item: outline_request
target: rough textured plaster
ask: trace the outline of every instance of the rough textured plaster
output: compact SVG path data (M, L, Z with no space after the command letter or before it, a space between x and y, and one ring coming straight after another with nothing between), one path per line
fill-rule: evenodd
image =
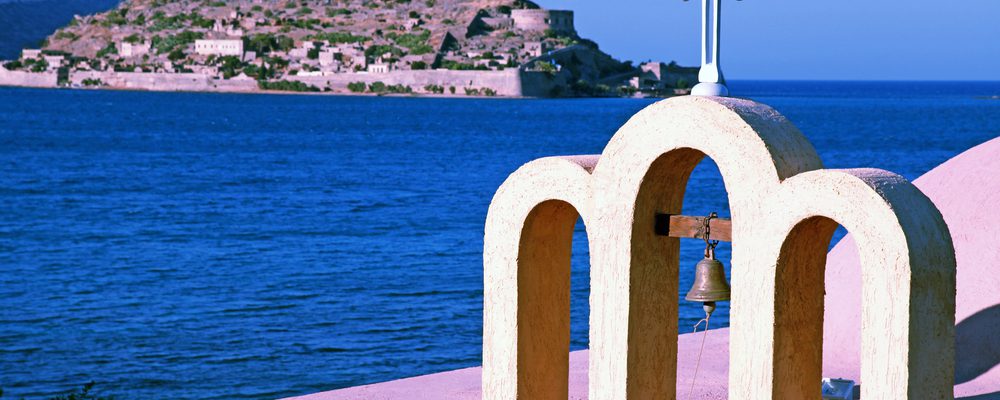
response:
M1000 214L995 212L995 205L1000 204L1000 137L971 149L937 167L914 182L938 207L948 225L955 247L957 270L955 324L955 396L990 395L1000 397L1000 327L1000 245ZM863 352L860 331L862 320L861 306L863 295L860 290L862 279L857 246L858 236L852 232L829 253L826 273L827 303L839 304L836 308L828 306L825 312L824 343L824 370L827 375L861 380L863 387L867 382L861 377L859 366ZM922 360L925 369L932 369L939 364L938 360Z
M955 264L948 228L932 203L906 180L880 170L824 170L812 146L792 124L771 108L745 99L682 97L656 103L632 117L611 140L592 171L577 159L544 159L522 166L498 190L486 222L483 396L488 399L565 399L568 357L550 347L563 344L568 333L562 303L552 300L546 312L525 299L560 298L569 290L562 277L569 269L568 242L560 233L571 229L571 214L555 213L548 230L537 230L536 208L556 200L561 209L575 208L586 222L591 250L591 298L589 392L590 399L671 398L676 394L677 241L653 235L652 223L655 212L680 212L688 174L705 154L715 160L726 183L733 220L733 285L729 397L736 399L787 398L791 396L819 396L819 389L804 380L817 381L821 359L818 349L795 338L804 323L808 335L818 336L823 314L818 313L822 292L794 287L794 273L817 277L823 253L805 250L782 259L780 250L795 226L810 218L824 217L843 224L858 236L863 270L862 342L861 377L866 383L861 394L868 399L941 398L950 396L953 379ZM830 239L827 234L792 235L789 247L815 248ZM522 280L547 270L559 277L546 285ZM788 260L810 260L814 268L791 268ZM784 346L805 345L810 351L789 351ZM930 360L939 360L934 368L917 367ZM787 307L801 300L808 307ZM539 354L522 354L532 348Z
M496 373L484 376L483 387L500 398L566 398L568 366L569 260L572 232L578 213L587 224L591 215L589 174L597 157L554 157L537 160L527 164L511 175L497 192L488 212L485 233L484 257L492 261L485 266L484 279L494 284L484 287L484 364L489 364ZM539 282L549 272L560 277L551 281ZM538 303L532 304L532 299L543 299Z

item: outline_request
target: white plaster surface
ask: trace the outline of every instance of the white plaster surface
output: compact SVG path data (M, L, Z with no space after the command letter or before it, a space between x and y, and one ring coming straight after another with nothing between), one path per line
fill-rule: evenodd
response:
M1000 137L967 151L937 167L913 182L937 205L949 227L955 247L957 266L956 331L956 396L989 396L993 399L1000 399L1000 290L1000 215L996 211L1000 210ZM824 346L824 374L831 376L840 376L855 380L859 379L860 338L859 334L861 294L859 288L862 280L855 236L849 235L830 251L826 270L827 304L838 304L836 308L828 306L825 313Z
M921 192L897 175L882 170L824 170L811 144L787 119L765 105L742 99L690 96L661 101L637 113L614 135L594 167L530 163L515 172L498 190L487 216L484 255L484 343L483 396L487 399L563 399L568 394L566 352L568 346L569 238L578 211L587 227L591 258L591 291L589 393L591 399L672 398L676 395L678 270L679 239L655 236L652 224L657 213L681 213L688 175L706 154L716 162L726 184L733 221L731 343L728 395L729 399L818 398L822 359L823 271L827 245L838 222L857 234L864 275L861 310L863 396L868 399L949 398L953 381L955 265L950 235L940 213Z

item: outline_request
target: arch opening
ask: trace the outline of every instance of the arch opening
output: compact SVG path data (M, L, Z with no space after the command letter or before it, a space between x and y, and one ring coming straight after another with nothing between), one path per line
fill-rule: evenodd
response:
M794 226L782 243L776 267L775 280L775 306L774 381L774 398L817 398L821 396L819 383L822 377L825 271L828 249L836 231L840 225L832 219L822 216L814 216L801 221Z
M590 260L589 241L587 235L586 227L581 218L577 220L573 231L571 258L571 303L570 310L571 332L570 351L582 350L588 348L589 343L590 287Z
M693 277L694 265L702 257L703 243L694 240L682 246L679 238L656 236L654 226L655 215L659 213L700 215L684 211L687 190L705 190L713 196L721 196L712 200L690 203L690 207L697 213L716 211L723 217L728 217L730 200L726 186L725 178L713 160L700 150L689 148L678 148L662 154L651 163L638 190L633 213L631 289L629 296L633 304L630 308L635 311L629 321L629 369L628 394L640 398L674 398L679 384L677 380L678 370L690 366L687 360L678 360L678 335L682 328L679 323L683 319L685 332L704 315L700 304L688 306L683 299L687 289ZM729 244L722 247L723 264L729 266ZM681 316L681 304L694 314ZM689 265L680 266L681 260L690 261ZM728 305L723 313L728 317ZM721 326L713 323L713 329ZM682 247L688 252L682 253Z
M755 261L763 267L753 283L762 287L771 287L767 294L739 291L740 302L749 296L766 313L753 332L757 341L770 340L769 346L756 357L770 360L771 370L757 375L771 386L768 395L777 398L817 398L821 392L816 382L824 375L860 380L865 398L906 398L920 392L920 397L948 397L953 385L954 265L947 227L931 203L901 177L878 169L809 171L784 182L786 191L768 201L786 207L773 211L774 218L765 220L762 234L779 236L761 241L762 251ZM839 225L851 232L861 271L844 272L842 264L828 265L828 247ZM854 286L841 278L859 276ZM824 364L824 344L832 357ZM836 289L827 304L826 288ZM738 316L741 328L747 315ZM779 243L765 243L776 238Z
M576 208L568 202L557 200L549 200L538 204L527 214L519 242L517 277L518 292L517 297L517 334L518 338L517 349L518 394L527 398L567 398L569 387L569 355L571 340L572 257L573 241L578 221L582 221Z
M704 156L692 172L686 186L686 194L682 207L684 216L706 216L713 212L717 212L719 218L730 218L729 200L721 174L713 159ZM679 334L690 333L695 324L705 316L701 303L689 302L684 297L694 280L696 263L702 260L705 246L704 241L700 239L680 240L679 281ZM710 330L728 326L729 316L729 302L720 302L711 317ZM722 241L715 249L715 257L723 263L727 279L731 276L731 242ZM705 327L703 323L699 328L699 332ZM680 360L679 365L683 364L685 360Z

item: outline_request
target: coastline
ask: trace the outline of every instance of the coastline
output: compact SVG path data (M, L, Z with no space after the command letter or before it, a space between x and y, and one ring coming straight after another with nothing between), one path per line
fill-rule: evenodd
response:
M410 98L439 98L462 99L486 99L509 100L532 99L544 99L540 97L514 96L482 96L442 94L412 93L408 94L390 93L355 93L333 92L308 92L273 90L238 91L216 90L163 90L122 87L79 87L14 85L0 84L0 88L15 88L49 90L84 91L140 92L167 93L228 94L269 95L312 96L349 97L387 97Z
M55 85L51 86L21 85L4 83L0 82L0 88L17 88L63 90L138 92L185 93L232 94L267 95L316 96L351 97L379 97L412 98L461 99L521 100L529 100L550 99L554 97L532 96L496 95L495 96L477 95L424 93L386 93L326 91L315 92L311 91L292 91L259 89L251 90L205 90L159 89L113 86L87 87L75 87ZM689 93L655 96L583 96L559 97L564 99L581 98L656 98L661 99L685 95Z

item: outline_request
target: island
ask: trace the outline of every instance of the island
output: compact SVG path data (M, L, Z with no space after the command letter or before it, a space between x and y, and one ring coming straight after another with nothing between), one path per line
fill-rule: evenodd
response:
M578 36L572 10L546 10L526 0L126 0L110 11L86 16L75 16L69 24L48 36L39 48L23 50L19 59L0 63L0 86L126 89L158 91L251 92L285 91L348 94L530 97L667 96L686 94L697 79L697 68L679 66L676 62L622 62L602 51L596 42Z

